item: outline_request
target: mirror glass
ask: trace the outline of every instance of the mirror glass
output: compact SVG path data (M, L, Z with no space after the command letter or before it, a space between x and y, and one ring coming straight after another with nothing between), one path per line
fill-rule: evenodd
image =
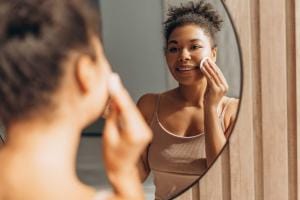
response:
M173 77L169 71L164 53L165 41L163 35L163 29L162 22L166 20L166 14L170 6L176 6L189 1L179 0L149 1L132 0L120 1L101 0L99 2L102 18L102 26L103 40L106 53L115 71L119 73L132 98L137 102L140 97L147 93L162 93L178 86L178 82ZM228 84L229 88L226 96L240 99L242 78L241 73L242 69L239 48L233 26L224 6L220 0L211 0L209 1L222 17L223 21L222 29L217 35L217 41L218 47L216 64L221 70ZM109 188L109 184L106 177L102 166L101 159L98 153L101 142L100 131L104 122L100 120L84 131L79 153L78 162L78 171L82 180L99 188ZM163 177L162 173L156 172L156 174L151 173L144 183L144 187L147 199L155 199L155 190L158 190L157 181L166 178L171 181L166 185L167 191L162 191L163 195L162 199L167 199L175 196L188 187L204 173L208 167L206 166L201 172L189 178L174 176L173 180L170 176ZM176 149L176 144L172 146ZM154 177L162 175L160 178Z

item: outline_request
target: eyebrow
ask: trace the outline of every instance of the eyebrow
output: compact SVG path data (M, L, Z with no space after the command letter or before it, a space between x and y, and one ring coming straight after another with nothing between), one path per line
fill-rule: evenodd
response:
M200 39L193 39L189 41L192 42L198 41L202 42L202 40Z
M169 44L173 44L171 43L176 44L177 44L179 43L175 40L171 40L167 43Z
M178 44L178 41L175 40L171 40L167 43L170 44ZM195 42L197 41L204 42L200 39L191 39L190 42Z

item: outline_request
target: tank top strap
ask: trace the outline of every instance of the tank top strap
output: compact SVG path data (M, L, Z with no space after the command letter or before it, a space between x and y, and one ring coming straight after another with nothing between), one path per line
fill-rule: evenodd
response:
M150 125L152 126L157 116L159 106L160 100L161 93L160 95L160 92L157 96L155 104L155 107L153 112L151 121Z

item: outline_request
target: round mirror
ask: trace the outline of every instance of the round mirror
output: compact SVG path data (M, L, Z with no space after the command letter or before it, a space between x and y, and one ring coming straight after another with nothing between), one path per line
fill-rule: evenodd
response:
M179 7L181 4L186 5L188 1L178 0L152 1L142 1L138 0L120 1L101 0L99 3L102 17L102 26L103 40L106 53L115 71L119 73L125 85L129 91L133 99L137 102L140 97L147 93L154 94L161 94L174 88L178 87L178 81L170 72L168 66L170 65L166 58L168 53L164 49L168 45L163 33L163 23L167 18L168 9L172 6ZM146 199L167 199L172 198L178 195L201 177L206 172L210 164L206 163L205 142L205 138L198 135L180 135L178 141L178 135L175 134L175 139L169 139L175 131L170 131L172 127L167 120L162 119L163 115L159 114L161 125L168 135L164 137L153 138L161 142L152 142L147 151L145 160L150 163L150 174L144 182L144 187L146 195ZM216 65L221 71L229 87L226 96L230 99L240 99L242 85L241 84L241 62L239 48L233 25L227 12L220 0L210 0L214 10L220 15L223 21L221 31L217 33L216 38L217 46ZM102 129L103 121L100 120L84 131L78 156L78 172L81 179L85 182L101 189L110 187L104 172L103 166L99 152L99 144L101 144L101 133L98 131ZM169 157L171 163L164 164L164 166L153 164L153 160L158 159L158 162L166 162L166 157ZM195 150L197 155L195 157L188 149L191 144ZM189 145L182 146L180 141L184 139L189 140ZM226 139L231 135L227 133ZM207 164L203 166L203 161ZM219 148L218 154L221 152ZM213 159L210 163L214 163ZM172 117L171 114L167 117Z

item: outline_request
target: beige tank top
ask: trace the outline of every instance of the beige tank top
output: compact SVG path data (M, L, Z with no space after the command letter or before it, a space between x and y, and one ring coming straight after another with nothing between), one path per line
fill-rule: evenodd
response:
M148 149L148 163L153 175L155 188L155 200L164 200L172 197L185 189L195 181L205 172L207 168L205 148L205 136L204 132L198 134L198 135L187 137L178 136L167 130L160 122L158 116L158 110L160 98L160 95L158 95L154 113L150 126L154 134L152 142ZM230 101L227 102L220 113L218 108L220 123L224 132L224 116L225 110Z

